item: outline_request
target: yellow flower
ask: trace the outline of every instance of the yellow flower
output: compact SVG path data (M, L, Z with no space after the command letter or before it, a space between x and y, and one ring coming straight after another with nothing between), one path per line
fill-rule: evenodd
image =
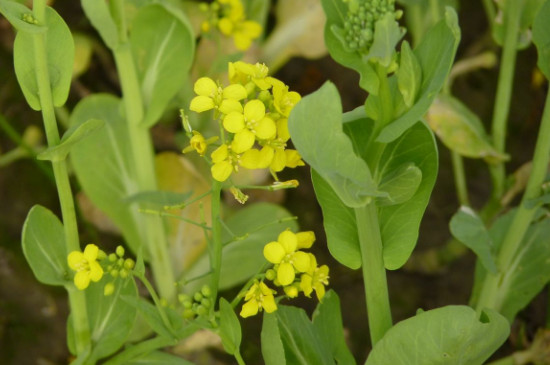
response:
M301 251L297 251L298 245L298 238L295 234L288 230L280 234L277 241L269 242L264 248L263 252L266 259L271 263L276 264L275 269L277 273L277 281L282 286L286 286L292 284L295 278L296 272L300 273L305 272L310 268L310 256L306 253Z
M266 146L260 150L252 148L243 153L241 157L240 164L244 167L248 169L261 169L269 167L273 159L274 154L272 149Z
M215 180L222 182L228 179L232 172L238 170L237 162L240 156L234 154L230 149L227 144L223 144L212 152L211 156L213 164L211 168L211 173Z
M266 116L265 105L259 100L255 99L247 102L242 113L238 112L232 112L225 116L223 123L224 128L229 132L235 134L232 144L233 150L237 153L242 153L252 148L256 139L264 140L273 139L276 135L276 125L273 120Z
M257 63L253 65L238 60L237 62L228 64L228 75L231 82L246 85L252 82L252 86L257 86L261 90L268 90L273 85L268 80L268 67L264 64Z
M196 151L200 156L204 156L205 153L208 146L209 145L217 140L218 140L218 136L211 137L207 141L204 137L200 132L196 131L192 131L193 135L190 140L190 145L183 149L183 153L187 153L192 151Z
M245 318L251 316L253 316L263 309L268 313L274 312L277 308L273 295L275 291L271 289L266 285L262 282L255 281L248 291L245 296L245 304L243 304L242 309L240 313L241 317Z
M329 269L327 265L323 265L319 267L317 267L316 259L314 255L310 253L310 266L306 273L302 274L300 283L300 287L306 296L310 297L313 290L315 290L318 300L321 300L325 294L325 286L328 285L329 273Z
M228 5L228 10L223 18L221 18L218 23L218 27L221 33L227 36L232 36L236 48L243 51L247 50L251 45L252 41L260 36L262 32L262 26L258 23L254 21L246 20L243 6L240 0L221 0L220 3Z
M83 253L79 251L74 251L69 254L67 259L69 267L76 272L74 279L74 284L78 289L83 290L89 286L90 281L98 282L103 277L103 269L97 261L99 250L95 244L87 244Z
M273 87L272 91L274 100L274 105L278 112L282 114L283 116L288 117L293 107L300 101L301 97L298 93L293 91L289 92L288 87L282 82L274 78L270 77L269 80Z
M297 245L298 249L307 249L311 248L316 239L315 234L313 231L303 231L305 232L300 232L296 233L297 239L298 240Z
M191 100L190 109L199 113L216 108L222 113L227 114L233 112L242 112L242 107L240 100L246 98L247 92L244 86L238 84L230 85L224 88L222 88L216 84L213 80L207 77L200 77L194 85L194 92L198 95Z

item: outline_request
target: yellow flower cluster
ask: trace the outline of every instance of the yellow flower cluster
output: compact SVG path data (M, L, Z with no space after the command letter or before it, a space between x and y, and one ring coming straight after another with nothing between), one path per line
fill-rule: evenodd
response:
M86 289L89 285L90 281L97 282L103 277L104 272L97 260L101 252L96 244L89 244L85 247L84 252L77 251L73 251L69 254L67 259L69 267L76 272L74 279L75 286L80 290Z
M316 258L312 253L301 251L303 249L309 249L315 241L315 234L311 231L294 233L288 230L279 235L277 240L266 244L263 251L264 257L275 266L266 272L266 279L272 281L277 286L283 287L286 297L295 298L302 292L309 298L314 290L320 301L325 294L325 286L328 285L329 269L327 265L318 266ZM245 303L242 308L240 315L244 317L255 315L263 308L269 313L277 309L273 296L274 291L263 282L256 282L248 291L245 297Z
M259 37L262 33L262 26L255 21L247 20L243 4L241 0L218 0L209 4L205 3L201 4L204 11L208 13L208 19L201 24L201 29L204 33L209 32L211 28L216 27L224 36L232 37L236 48L242 51L246 50L250 47L253 40Z
M301 98L299 94L289 90L284 83L268 75L268 68L262 64L248 64L241 61L229 64L229 75L230 85L223 87L207 77L200 78L194 85L194 91L198 95L191 100L190 109L199 113L215 109L215 116L221 123L221 138L222 144L211 153L212 166L211 170L213 178L221 182L228 179L234 171L238 171L239 167L250 169L258 169L269 168L274 176L286 167L292 168L305 165L300 156L296 150L286 148L290 136L288 130L288 117L293 107ZM183 151L187 152L193 149L203 156L209 144L213 143L214 139L206 139L199 133L194 131L190 146Z

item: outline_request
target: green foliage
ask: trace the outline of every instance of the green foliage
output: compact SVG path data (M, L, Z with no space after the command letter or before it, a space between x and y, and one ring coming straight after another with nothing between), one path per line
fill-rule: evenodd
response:
M239 348L242 338L240 322L231 305L226 299L220 297L220 323L219 334L222 340L223 347L227 353L232 355L239 352Z
M421 365L425 364L442 365L481 365L506 339L509 333L509 325L505 318L493 310L485 310L480 317L471 307L461 306L447 306L438 309L422 312L413 317L398 323L388 331L381 341L376 344L369 356L366 365Z
M139 81L146 112L142 123L146 126L150 126L158 121L169 102L179 90L186 79L194 56L194 47L195 41L193 33L185 15L171 8L158 4L153 4L141 7L133 20L130 36L130 42L135 61Z
M48 29L43 35L33 34L24 31L18 32L14 44L14 63L16 75L20 86L27 101L31 108L35 110L42 110L37 81L37 62L42 56L41 51L36 48L35 37L44 37L46 52L46 58L54 106L58 107L64 105L69 92L72 75L74 55L74 44L70 30L66 24L56 11L47 6L45 16L45 25Z
M156 306L146 300L136 296L121 296L122 300L129 304L139 312L153 331L161 336L168 338L174 338L174 333L172 329L167 327L167 324L164 323L160 314Z
M403 41L401 48L399 68L396 73L398 88L403 97L405 105L410 108L415 101L422 82L422 70L408 42L407 41Z
M546 77L548 79L550 79L550 24L547 19L550 19L550 1L546 1L538 13L533 23L533 41L537 48L538 54L538 61L537 65Z
M497 2L499 10L499 19L492 22L492 35L497 44L503 46L505 42L506 30L509 16L519 17L519 27L517 35L517 49L523 49L529 47L531 40L531 33L530 28L542 5L547 0L523 0L521 3L521 7L519 13L512 13L508 10L512 7L507 1Z
M33 33L42 33L46 32L47 28L43 25L31 23L23 20L26 16L33 15L29 8L17 2L6 0L0 0L0 12L11 24L15 28L19 31L32 34Z
M92 133L104 126L103 120L94 119L90 119L81 124L74 125L66 131L58 145L51 147L40 153L37 157L40 160L48 160L55 162L65 160L71 149L74 145Z
M120 100L114 96L97 94L88 97L80 101L75 108L71 117L71 126L79 125L84 122L91 119L97 119L105 121L105 126L76 145L71 150L70 155L76 175L84 191L97 207L106 213L120 229L128 245L136 252L141 245L140 230L139 226L140 217L136 209L130 209L130 205L125 203L125 199L137 193L137 188L133 179L133 161L127 136L127 128L124 118L120 115L121 107Z
M459 100L449 95L439 95L430 108L427 119L430 126L446 147L458 153L463 156L471 158L482 158L491 163L497 163L507 160L508 156L500 153L493 147L481 121L479 117L475 114Z
M425 36L420 44L414 49L414 53L422 71L422 83L419 90L418 95L413 106L383 129L377 139L378 142L388 143L393 141L401 135L409 128L420 120L429 108L437 94L444 84L453 62L460 37L460 31L458 24L457 16L454 10L448 7L445 15L445 19L441 21L430 30Z
M412 163L404 163L404 164L383 175L379 185L379 189L387 193L388 197L381 197L376 199L377 206L383 206L398 205L409 201L414 195L418 189L422 181L422 171Z
M124 363L130 365L163 365L167 364L176 365L192 365L194 364L184 359L168 353L159 351L153 351L137 358Z
M342 126L342 109L338 91L332 83L326 82L318 91L303 98L292 110L289 120L289 130L294 144L304 160L313 167L333 189L344 204L350 207L360 207L371 201L373 197L385 195L378 191L366 162L354 153L352 143L343 131ZM316 130L316 138L311 138L311 130Z
M118 28L111 15L107 1L87 0L81 0L81 4L86 16L100 35L104 43L113 51L118 46L119 40Z
M142 191L144 192L139 192L125 199L125 203L131 204L136 203L145 208L150 208L163 209L167 206L175 206L181 204L187 200L191 196L192 192L186 193L177 193L169 191Z
M478 258L485 269L492 273L496 273L497 269L492 251L493 245L490 235L480 217L469 207L462 206L456 214L452 218L450 222L450 231L454 237L472 250L478 257Z
M374 36L374 40L366 58L380 64L385 68L389 67L396 52L395 47L404 35L404 30L400 28L395 19L395 14L392 12L388 12L381 19L376 22Z
M223 249L220 281L219 285L221 290L227 289L247 280L264 266L266 261L263 256L263 247L268 243L277 239L278 235L287 228L293 231L298 229L297 223L290 219L290 213L280 206L268 203L250 204L226 219L225 224L235 236L224 230L222 234ZM189 270L183 273L186 279L191 279L202 275L210 270L208 255L205 252ZM197 291L207 282L208 277L201 280L194 280L185 287L190 292Z
M275 313L269 314L264 312L261 334L261 349L263 358L265 365L286 365L285 352L278 325L278 321Z
M68 273L67 254L65 246L65 239L63 225L55 215L48 209L39 205L35 205L29 212L23 226L22 237L22 247L25 257L38 281L45 284L52 285L66 285L69 283L68 278Z

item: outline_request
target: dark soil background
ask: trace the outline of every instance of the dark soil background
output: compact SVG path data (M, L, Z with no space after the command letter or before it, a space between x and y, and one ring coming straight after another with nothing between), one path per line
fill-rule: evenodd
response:
M66 364L69 358L65 342L65 326L67 314L66 296L63 290L41 285L34 278L22 254L20 242L21 228L28 211L35 204L41 204L59 213L55 185L29 160L22 160L0 169L0 364ZM358 360L362 363L370 349L361 272L350 270L338 264L328 253L322 225L322 216L311 186L308 168L302 168L286 172L283 178L299 178L300 188L287 192L283 204L299 218L303 230L314 230L318 238L316 248L319 262L329 264L331 272L330 286L341 298L344 325L349 336L350 347ZM427 273L417 269L402 269L388 273L390 296L395 322L414 315L418 308L429 309L451 304L467 304L472 284L475 261L472 254L465 254L436 272ZM507 168L510 173L531 158L547 86L534 87L531 80L536 63L536 50L532 47L518 53L515 82L511 106L509 136L506 147L511 155ZM293 59L275 75L303 96L314 91L327 80L334 82L340 91L345 112L363 104L366 95L358 86L358 75L337 64L327 56L319 60ZM458 207L454 187L449 152L440 144L440 170L432 198L425 215L415 255L442 247L450 237L448 226L449 219ZM14 76L12 56L13 33L5 18L0 19L0 112L20 134L29 125L41 126L41 114L29 110ZM492 69L475 71L456 80L452 91L488 124L491 118L499 66ZM463 35L458 54L459 59L470 55L480 48L498 50L491 42L484 13L478 0L462 0L459 15ZM512 338L517 338L520 330L529 338L537 328L545 325L547 294L543 293L519 315ZM480 161L466 160L471 200L475 207L481 207L489 196L490 182L486 166ZM118 86L98 64L95 57L91 69L80 81L90 89L118 93ZM72 29L93 33L83 16L78 1L59 1L54 5ZM261 321L247 319L243 355L249 364L260 363L259 335ZM155 144L159 150L177 150L173 137L174 131L180 128L179 119L154 127ZM194 361L199 364L229 364L233 361L215 349L207 353L194 354ZM82 235L94 238L99 235L102 243L113 244L118 241L116 237L98 233L88 224L81 222ZM0 129L0 151L8 151L16 146ZM499 354L511 353L521 341L508 341ZM76 85L71 94L69 108L78 100ZM297 301L310 311L315 303Z

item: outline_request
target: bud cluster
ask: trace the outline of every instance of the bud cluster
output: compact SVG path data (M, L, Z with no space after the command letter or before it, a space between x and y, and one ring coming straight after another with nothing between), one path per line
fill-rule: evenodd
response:
M182 315L184 319L191 320L197 317L206 317L210 311L212 304L212 290L208 285L204 285L201 289L192 295L182 294L178 294L178 302L182 305L183 309Z

